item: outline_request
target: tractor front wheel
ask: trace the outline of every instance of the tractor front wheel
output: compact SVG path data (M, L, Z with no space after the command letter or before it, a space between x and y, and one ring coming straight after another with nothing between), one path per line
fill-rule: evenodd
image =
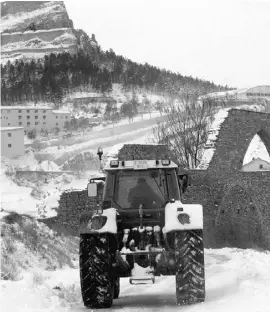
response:
M80 274L82 298L85 306L89 308L110 308L113 302L114 292L112 262L112 257L110 252L109 239L107 235L103 234L99 235L85 234L80 234Z
M203 235L203 230L190 230L188 231L179 231L175 233L175 251L176 273L176 297L178 305L183 305L196 303L203 302L205 298L205 281L204 258Z

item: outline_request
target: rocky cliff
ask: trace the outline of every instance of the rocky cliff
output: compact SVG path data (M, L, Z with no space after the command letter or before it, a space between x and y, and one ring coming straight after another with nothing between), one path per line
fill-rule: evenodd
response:
M83 30L74 30L73 23L69 18L64 2L60 1L9 1L1 3L1 21L0 25L1 33L1 55L2 63L6 63L8 60L12 61L19 58L27 59L44 57L44 54L53 53L58 53L66 51L74 53L80 48L91 52L95 51L97 47L97 43L94 37L90 38Z

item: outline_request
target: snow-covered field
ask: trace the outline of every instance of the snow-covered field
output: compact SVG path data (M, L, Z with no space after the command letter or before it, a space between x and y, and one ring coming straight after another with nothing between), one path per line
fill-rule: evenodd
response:
M180 307L176 306L175 293L175 280L173 276L163 277L157 277L155 284L143 285L130 285L127 278L121 279L121 289L119 299L115 300L113 306L109 311L165 311L228 312L234 311L241 312L270 312L269 300L270 292L270 252L225 248L216 250L205 249L206 275L206 302L197 305ZM77 266L75 269L65 268L54 271L39 272L43 277L39 283L35 282L35 276L38 271L25 273L24 279L18 281L1 281L1 311L16 312L41 311L64 312L88 311L83 305L80 292L79 271Z
M46 216L51 217L56 215L56 211L54 210L58 205L58 201L62 192L65 190L78 189L85 189L90 178L101 174L97 171L90 171L84 172L83 176L79 177L66 174L50 180L46 183L42 180L31 183L24 183L20 186L9 178L5 173L14 170L13 167L20 167L29 170L56 171L60 171L59 167L53 162L44 161L40 163L34 158L34 154L31 151L19 159L11 161L6 159L2 161L0 179L1 177L1 188L0 192L1 196L1 206L4 211L15 211L21 213L26 213L37 218L38 214L37 205L46 205ZM114 144L119 145L117 144L123 145L123 143L132 143L145 144L151 134L151 129L147 129L131 132L121 140L121 135L114 138L109 137L104 140L103 148L105 156L111 149L115 149ZM42 200L35 198L31 195L33 188L37 188L43 196ZM93 146L93 153L96 154L96 149L100 142L97 138L95 141L90 143L90 146ZM83 148L84 143L81 144L78 150L74 155L85 149ZM6 213L1 212L0 216Z

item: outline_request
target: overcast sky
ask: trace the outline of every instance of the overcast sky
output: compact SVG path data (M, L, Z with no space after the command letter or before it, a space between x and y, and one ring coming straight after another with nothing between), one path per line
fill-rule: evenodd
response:
M144 62L179 73L209 80L216 83L240 88L264 84L270 84L270 0L75 0L66 0L65 3L70 17L74 23L74 27L83 29L88 35L94 33L99 44L105 50L112 48L115 52L138 62Z

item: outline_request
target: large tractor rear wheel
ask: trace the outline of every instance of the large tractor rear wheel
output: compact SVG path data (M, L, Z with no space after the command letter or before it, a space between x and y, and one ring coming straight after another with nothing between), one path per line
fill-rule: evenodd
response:
M84 305L89 308L110 308L113 302L114 292L112 263L112 259L109 247L109 240L107 235L103 234L100 235L80 234L80 269L81 289Z
M175 233L175 251L176 273L176 297L178 305L184 305L196 303L203 302L205 298L205 281L204 258L203 235L203 230L191 230L189 231L180 231Z

